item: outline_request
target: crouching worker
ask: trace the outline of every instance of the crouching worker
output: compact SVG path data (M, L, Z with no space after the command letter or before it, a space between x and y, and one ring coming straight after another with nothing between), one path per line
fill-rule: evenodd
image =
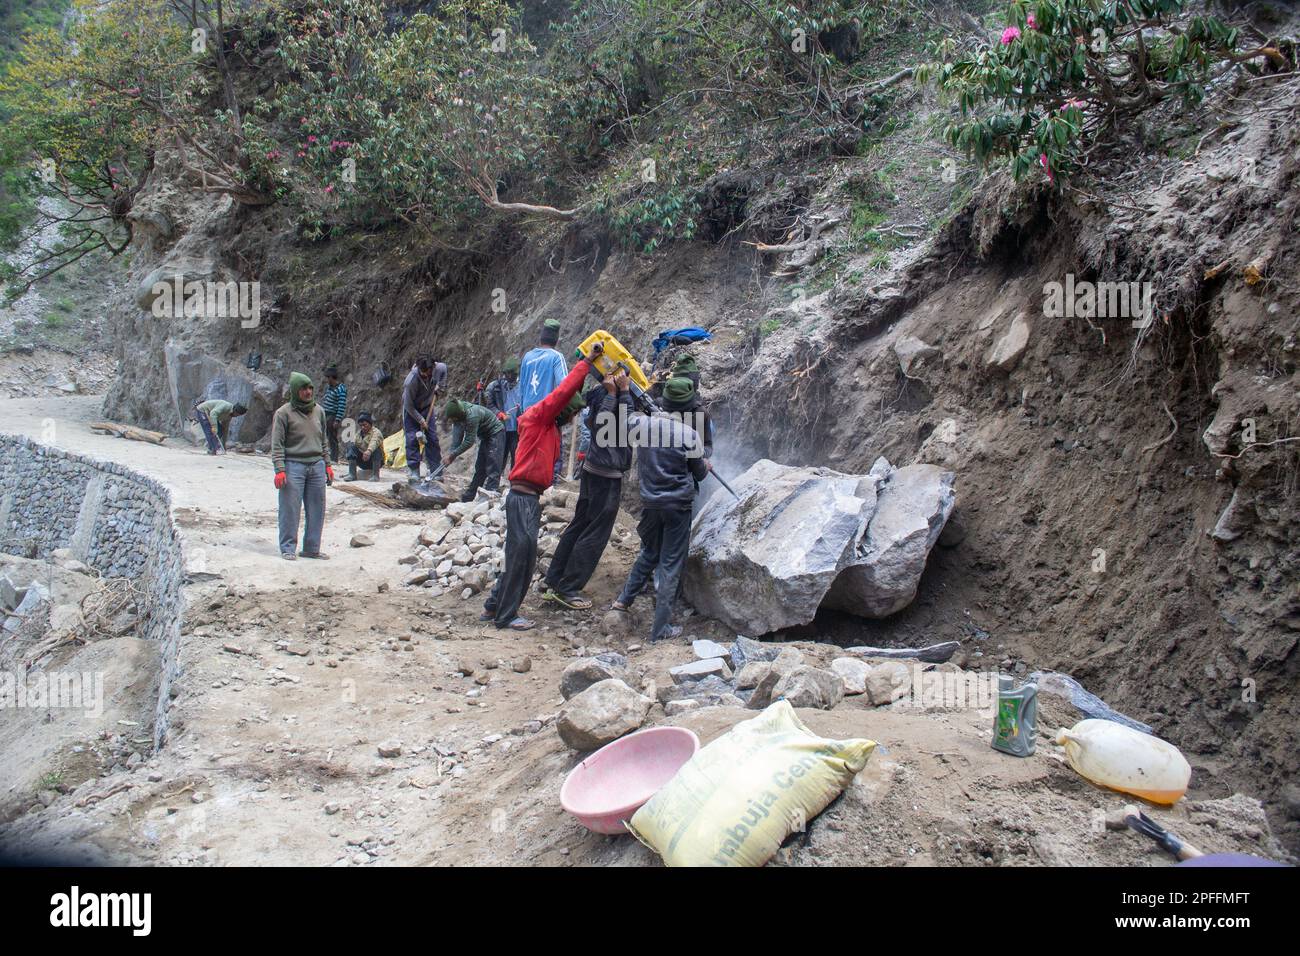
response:
M507 527L503 568L485 605L481 620L494 622L498 629L530 630L535 624L517 614L533 578L536 563L540 517L540 496L553 482L554 469L561 450L561 430L585 405L578 391L593 367L587 358L577 363L554 390L518 417L519 438L515 465L509 475L510 489L505 501ZM591 360L602 353L598 343L592 349Z
M498 492L503 465L505 445L505 425L492 410L479 404L453 399L444 407L444 418L453 424L452 441L453 449L441 460L444 468L448 467L477 441L479 446L471 482L461 498L463 502L473 501L480 485L490 492Z
M626 612L653 574L655 579L655 611L651 641L678 637L683 629L671 625L671 615L689 545L692 507L699 483L706 478L710 467L700 437L696 431L674 417L637 415L632 418L629 431L633 446L638 449L638 470L643 511L638 527L641 549L620 595L611 608Z
M628 375L620 372L589 391L586 397L589 437L585 451L579 454L582 464L579 496L573 518L560 538L545 577L548 588L545 598L572 609L589 609L593 603L581 592L591 578L606 547L617 517L623 477L631 467L632 455L628 432L633 406Z
M315 400L313 382L304 374L295 372L290 375L289 401L277 409L273 418L271 454L275 472L274 484L279 493L279 545L282 559L293 560L298 556L316 559L328 559L320 550L325 510L325 488L335 477L327 457L327 429L325 412ZM296 554L300 517L305 507L306 514L300 554Z
M357 470L370 471L372 480L379 480L381 469L384 463L383 437L378 429L374 427L372 416L367 412L362 412L357 419L357 431L354 442L347 444L346 457L350 467L347 481L357 481Z
M212 399L201 403L196 403L194 407L194 418L202 429L208 448L208 455L224 455L229 435L229 427L232 419L246 414L247 408L241 404L235 404L219 399Z

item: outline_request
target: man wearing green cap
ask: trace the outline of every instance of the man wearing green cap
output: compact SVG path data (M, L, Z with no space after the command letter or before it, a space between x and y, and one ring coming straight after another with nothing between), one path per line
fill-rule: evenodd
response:
M703 442L705 459L711 459L713 450L714 436L712 422L708 412L701 407L696 382L685 375L670 378L664 385L661 400L662 409L670 415L697 432Z
M289 382L289 401L276 410L272 424L271 455L275 471L274 483L279 493L279 543L281 555L285 560L295 560L297 556L318 559L328 559L320 550L325 510L325 486L333 483L334 475L327 457L327 436L325 411L314 401L314 385L306 374L293 372ZM300 518L304 509L306 513L301 552L296 555Z
M496 413L499 420L503 421L506 429L503 456L503 468L512 467L518 440L517 420L520 411L519 360L513 356L502 362L502 375L491 383L485 393L485 404Z
M494 412L484 406L461 400L452 399L446 405L443 413L445 419L453 424L452 449L442 460L444 470L477 441L479 445L472 480L460 500L464 502L473 501L480 485L490 492L497 492L499 488L505 437L505 427Z

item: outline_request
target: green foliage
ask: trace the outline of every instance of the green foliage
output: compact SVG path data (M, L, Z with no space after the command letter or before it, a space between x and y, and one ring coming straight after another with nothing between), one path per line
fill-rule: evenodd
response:
M955 97L963 118L946 130L949 141L985 165L1004 158L1017 179L1037 167L1051 179L1074 170L1080 148L1155 103L1174 98L1187 108L1200 102L1216 66L1236 64L1237 32L1211 17L1195 17L1182 29L1172 29L1170 19L1183 11L1184 0L1016 0L1008 6L1006 30L998 41L972 49L960 49L950 40L938 46L939 60L919 72Z

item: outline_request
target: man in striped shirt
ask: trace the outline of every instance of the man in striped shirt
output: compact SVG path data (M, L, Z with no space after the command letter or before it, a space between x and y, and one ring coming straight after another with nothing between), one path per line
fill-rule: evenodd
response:
M331 462L338 462L340 453L340 426L347 413L347 386L339 378L337 364L332 364L325 369L326 388L320 404L326 415L327 430L330 458Z

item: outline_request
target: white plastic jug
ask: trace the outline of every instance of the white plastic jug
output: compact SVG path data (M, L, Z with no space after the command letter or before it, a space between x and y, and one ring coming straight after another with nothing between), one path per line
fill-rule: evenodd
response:
M1069 763L1080 774L1094 783L1162 804L1173 804L1185 794L1191 774L1190 766L1177 747L1165 741L1108 720L1084 719L1068 730L1062 729L1057 733L1056 744L1064 746Z

